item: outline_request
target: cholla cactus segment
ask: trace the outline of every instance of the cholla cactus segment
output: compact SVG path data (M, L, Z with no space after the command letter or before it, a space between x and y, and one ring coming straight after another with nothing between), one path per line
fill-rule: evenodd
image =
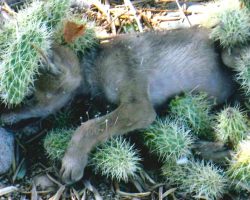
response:
M236 75L236 79L240 84L244 91L245 91L246 95L250 95L250 48L246 48L241 55L239 59L237 59L236 64L235 70L237 71Z
M199 199L204 199L215 200L220 199L225 192L226 190L226 186L228 181L223 170L222 170L211 163L205 163L204 161L198 162L192 161L187 165L185 166L186 170L186 177L182 179L182 183L180 187L183 191L192 195L196 198Z
M209 139L213 138L212 130L211 125L211 118L209 114L211 109L212 105L207 99L207 95L203 93L197 94L192 94L188 93L181 97L177 97L170 102L170 112L177 118L182 121L190 127L192 131L192 133L196 134L199 137Z
M178 162L169 160L165 162L161 169L162 170L162 174L167 183L171 185L176 185L180 186L182 182L182 180L186 178L187 174L187 171L185 165L181 165L176 163Z
M140 170L140 166L139 162L141 159L138 154L138 153L131 144L121 137L113 137L96 148L95 152L92 154L90 164L93 166L96 173L100 173L105 176L109 178L121 181L121 180L127 182L130 177L134 177L136 173Z
M193 142L193 140L191 136L190 135L190 130L186 129L186 127L176 120L171 120L167 118L168 119L162 120L158 119L155 123L145 130L144 134L145 136L145 142L148 147L149 147L150 151L158 155L160 159L165 160L172 160L176 161L182 157L188 156L190 153L190 149Z
M0 31L0 62L3 58L3 54L8 50L8 43L13 40L15 39L15 35L16 31L14 26L12 25L14 24L6 23L5 23L2 30L1 28Z
M87 22L87 20L78 15L68 14L64 19L57 27L56 34L54 34L55 36L55 40L60 44L65 45L65 44L77 53L81 53L84 54L85 50L94 47L96 44L97 46L97 40L94 29L94 24L89 22ZM83 26L84 31L82 35L78 37L74 40L72 42L68 43L65 41L63 33L64 33L65 25L66 22L72 22L79 26Z
M242 140L246 138L248 134L248 125L247 118L244 113L240 110L238 106L234 106L236 107L228 107L221 111L216 117L216 123L215 128L216 136L218 140L224 143L227 143L233 146L234 148L237 147L238 143Z
M247 43L250 39L250 15L248 10L244 9L240 10L241 9L237 9L233 10L227 10L223 12L219 15L220 23L221 24L214 28L211 34L211 38L216 41L220 41L220 43L223 47L228 48L233 47L239 45L243 45Z
M35 0L32 3L27 5L22 9L18 12L16 17L18 21L18 22L21 26L25 26L27 22L28 23L32 21L35 22L40 21L46 24L46 26L50 29L55 27L62 20L70 6L70 0L49 0L45 1Z
M230 166L228 172L229 177L233 180L235 185L236 185L236 189L237 188L245 189L241 186L246 186L248 189L250 186L250 137L246 138L248 139L242 141L239 145L235 154L230 164Z
M67 148L69 142L74 131L73 129L63 129L57 128L59 129L54 129L49 132L46 136L44 142L44 148L48 156L51 160L56 161L61 160Z
M0 83L0 91L2 100L9 106L18 104L22 102L22 101L30 91L33 86L34 78L38 71L38 62L42 55L41 56L40 50L45 53L49 52L51 44L50 39L50 34L44 24L36 22L38 23L31 23L26 27L20 29L16 36L15 40L11 41L8 41L6 51L2 56L3 60L1 64Z

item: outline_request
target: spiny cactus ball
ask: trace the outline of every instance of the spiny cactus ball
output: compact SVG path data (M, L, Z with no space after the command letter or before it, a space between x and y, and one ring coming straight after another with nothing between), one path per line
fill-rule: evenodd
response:
M58 26L56 32L55 36L55 40L60 44L64 45L66 44L68 46L77 53L83 53L88 49L96 45L97 41L93 27L93 23L87 22L87 20L78 15L68 14ZM76 27L81 27L83 30L83 34L77 37L72 41L70 42L66 42L64 38L64 33L67 23L74 23Z
M178 164L174 161L169 160L165 162L161 169L162 170L162 174L167 183L171 185L181 185L182 181L182 179L185 179L187 174L187 170L185 168L185 164L182 165Z
M136 173L140 170L140 163L141 159L138 154L137 150L135 150L134 146L121 137L114 137L98 146L95 151L91 156L90 165L93 166L96 173L100 173L106 177L120 181L124 181L127 182L130 177L134 177Z
M236 107L228 107L221 111L216 117L216 122L215 126L216 138L220 141L224 143L226 143L236 148L239 142L247 137L248 131L247 119L244 113L240 111L239 106L234 106Z
M246 138L248 139L242 141L239 145L235 154L230 164L229 170L228 171L229 177L233 180L235 185L236 185L236 188L239 188L244 189L243 185L244 186L249 189L250 185L250 137Z
M61 129L57 128L59 129L54 129L49 132L46 136L44 140L44 148L49 158L54 161L58 161L61 160L67 148L69 142L74 131L73 129Z
M250 48L246 48L241 55L239 59L237 59L236 64L235 70L237 71L236 75L236 79L240 84L240 85L248 97L249 94L250 96Z
M159 157L160 159L165 160L171 160L176 161L182 157L187 157L190 153L191 144L193 143L193 140L189 133L190 133L190 130L187 130L184 125L180 125L182 124L176 120L171 120L167 118L168 119L162 120L158 119L155 123L145 130L144 134L145 138L145 142L146 144L149 148L151 152L156 153Z
M2 56L3 59L1 64L0 83L0 94L2 99L6 104L10 106L20 104L23 100L31 91L34 81L35 76L38 72L39 67L38 63L42 56L41 51L45 54L49 52L51 44L50 38L51 34L47 29L45 25L38 23L31 23L26 27L20 27L19 31L16 36L15 40L8 41L6 50Z
M245 9L240 10L240 9L231 10L233 9L229 10L226 10L219 15L220 23L217 27L214 28L211 34L211 38L216 41L220 41L220 44L224 47L233 47L239 45L243 45L247 43L250 39L250 28L249 24L250 22L250 18L249 11Z
M191 161L188 165L185 166L187 173L186 172L186 177L182 179L182 183L180 187L183 191L194 196L199 199L202 198L202 199L206 199L215 200L220 199L225 192L226 191L227 179L223 171L222 170L211 163L206 163L203 161L199 162L195 161Z
M188 93L181 97L177 97L170 102L170 112L177 118L182 121L190 127L193 133L202 138L209 139L213 138L211 124L211 118L209 114L210 110L211 110L212 104L208 101L207 96L207 95L203 93L197 94L192 94Z

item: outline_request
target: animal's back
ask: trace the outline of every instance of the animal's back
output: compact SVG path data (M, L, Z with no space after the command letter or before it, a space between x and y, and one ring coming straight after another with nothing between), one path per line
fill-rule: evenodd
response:
M181 92L193 90L207 92L209 96L217 98L218 102L224 101L233 91L232 83L230 75L224 70L212 43L209 39L209 31L204 29L192 28L172 31L168 32L159 32L155 33L151 32L137 35L126 35L115 39L110 43L103 46L100 56L97 61L99 69L99 82L108 99L113 102L117 102L120 88L124 88L125 84L133 79L140 79L149 85L149 96L153 104L157 105L162 103L170 97ZM145 77L144 79L140 77Z

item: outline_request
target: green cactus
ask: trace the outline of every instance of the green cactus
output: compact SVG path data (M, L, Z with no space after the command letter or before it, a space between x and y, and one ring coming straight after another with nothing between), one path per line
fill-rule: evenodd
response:
M144 131L145 142L148 147L149 147L150 151L158 155L161 160L172 160L176 161L182 157L187 157L190 153L191 144L193 143L193 140L189 133L190 131L186 129L184 125L180 125L182 124L176 120L171 120L167 118L168 119L162 120L158 119L156 122Z
M45 1L35 0L30 4L28 4L22 9L18 11L16 18L20 26L26 26L26 24L31 22L31 21L35 23L39 21L43 23L45 23L49 30L50 29L55 28L58 23L61 22L65 15L66 15L66 11L68 11L70 7L70 0L49 0Z
M241 111L240 110L238 106L234 106L236 107L228 107L221 111L216 117L216 122L215 127L216 137L219 141L232 145L234 148L237 147L238 143L242 140L246 138L248 133L248 123L246 115Z
M2 56L3 59L1 65L0 83L0 87L1 97L4 102L10 106L20 104L25 97L30 93L33 85L35 76L38 72L38 62L42 56L40 50L46 54L49 50L51 45L50 37L51 33L48 32L46 27L41 23L35 22L37 23L30 23L27 27L23 28L20 27L19 32L18 32L14 41L8 41L7 46L7 50Z
M242 189L249 188L250 186L250 137L249 137L245 140L241 141L238 147L236 152L233 157L232 162L231 160L230 166L228 170L228 174L231 180L233 180L233 184L235 185L237 189ZM243 187L244 185L245 187L245 188Z
M0 92L3 102L9 106L14 106L20 104L24 99L33 89L35 76L38 74L39 64L38 66L39 61L42 56L48 56L51 44L53 29L62 19L70 5L70 0L55 0L41 1L35 0L29 6L28 4L16 14L15 19L11 20L4 26L4 30L0 34L0 58L1 62L0 87Z
M250 22L250 18L249 11L245 9L228 9L230 10L226 10L219 15L220 24L216 27L215 27L210 35L212 39L216 41L220 41L221 45L226 48L230 48L235 46L244 45L250 40L250 28L249 24Z
M90 161L90 165L93 166L96 173L100 173L105 176L109 178L121 181L121 180L127 182L129 178L134 177L136 173L140 170L140 166L139 162L141 159L138 154L137 150L135 150L133 145L132 145L123 138L121 137L114 137L96 147L96 149L92 155Z
M240 84L240 85L248 97L250 94L250 48L246 48L242 53L240 56L241 57L237 59L236 64L235 71L237 72L236 75L236 79Z
M54 161L59 161L62 159L65 152L67 148L69 142L74 131L74 129L58 128L59 129L54 129L49 132L46 136L44 140L44 148L49 158Z
M199 199L204 199L215 200L220 199L223 195L225 193L228 180L227 179L224 172L213 164L211 163L206 163L203 161L198 162L196 161L192 161L187 165L185 165L186 175L186 176L182 178L181 183L180 189L185 192L192 195L196 198Z
M66 45L73 50L74 50L75 53L80 53L85 54L83 53L87 50L85 49L89 49L97 45L97 39L95 35L94 28L93 29L94 25L95 24L87 22L87 20L77 15L68 14L60 24L58 25L55 36L55 42L56 40L59 44ZM67 43L65 42L63 33L65 22L69 22L68 21L76 23L78 25L83 25L85 28L84 33L80 36L70 43Z
M211 118L209 114L211 109L212 105L207 99L207 95L203 93L197 94L194 95L189 93L181 97L177 97L170 102L170 112L177 118L182 121L190 127L193 133L197 135L199 137L207 139L211 139L214 137L212 133L213 132L211 126Z
M209 199L213 200L220 199L226 191L226 186L228 182L224 172L219 168L210 162L206 163L202 160L203 161L197 161L191 160L186 163L182 164L177 164L176 162L166 161L162 168L162 173L168 184L176 186L183 192L195 198L200 199Z
M179 186L181 185L183 180L187 175L187 171L185 166L186 164L181 165L176 163L177 162L169 160L165 162L161 169L162 170L162 174L168 185L169 184L175 186Z
M15 27L14 27L10 24L6 23L3 25L3 29L0 29L0 61L4 60L3 59L3 57L4 53L8 50L8 43L9 41L13 41L15 38ZM0 66L2 66L1 64Z

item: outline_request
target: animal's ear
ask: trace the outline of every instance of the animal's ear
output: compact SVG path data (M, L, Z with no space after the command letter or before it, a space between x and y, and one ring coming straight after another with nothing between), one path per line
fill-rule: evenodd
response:
M63 33L64 37L64 39L67 43L71 43L78 38L83 35L84 35L84 34L86 30L86 26L82 24L78 24L74 22L70 21L66 21L68 22L65 22Z
M227 66L231 68L235 68L236 67L236 63L237 59L239 59L242 52L243 52L242 48L238 47L233 47L235 48L232 48L228 49L230 48L223 49L221 54L223 63Z

